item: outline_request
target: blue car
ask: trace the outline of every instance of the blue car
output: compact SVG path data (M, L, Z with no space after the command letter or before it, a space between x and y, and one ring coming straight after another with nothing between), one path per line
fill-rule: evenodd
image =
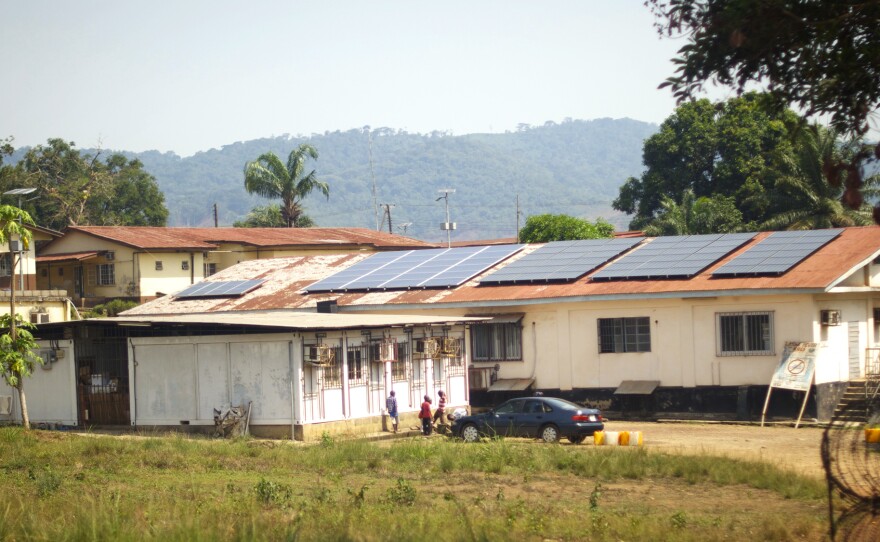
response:
M574 444L578 444L595 432L605 429L600 410L586 408L564 399L545 397L526 397L508 400L497 407L487 412L469 416L463 416L453 420L452 433L467 442L474 442L485 436L504 436L538 438L548 442L555 442L564 437Z

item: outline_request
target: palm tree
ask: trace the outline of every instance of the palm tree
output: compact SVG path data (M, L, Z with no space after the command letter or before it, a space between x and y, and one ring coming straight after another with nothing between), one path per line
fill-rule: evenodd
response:
M17 327L22 323L16 312L15 284L16 280L17 252L13 246L13 241L19 241L23 249L28 249L32 236L31 232L25 225L34 225L33 220L27 212L10 205L0 205L0 244L8 244L11 257L10 296L10 309L8 319L4 317L2 323L8 325L9 332L0 337L0 371L9 385L17 389L22 412L22 424L26 429L30 428L25 395L23 388L23 378L30 374L34 364L35 357L30 348L22 347L24 339L28 339L29 333L22 333L20 338Z
M761 229L776 230L784 229L793 230L820 229L851 226L865 226L873 224L870 206L864 205L855 210L841 202L845 187L845 169L835 168L835 164L851 159L858 150L860 143L856 141L842 143L836 131L814 124L800 131L794 156L786 161L789 169L789 174L782 177L776 187L774 198L783 211L765 221ZM869 196L875 193L879 180L877 175L864 180L863 193ZM831 171L831 177L826 175Z
M316 188L329 199L329 187L327 183L318 180L314 170L304 176L304 163L307 158L318 159L318 152L312 145L303 144L290 152L286 166L278 156L271 152L263 154L255 161L247 163L244 170L246 192L271 199L281 199L281 215L287 227L296 227L299 217L303 212L301 201Z
M697 198L692 190L688 189L682 193L680 203L668 196L663 196L661 201L660 208L656 216L644 229L645 233L650 236L665 236L688 235L715 233L730 233L743 229L742 214L736 207L734 198L718 195L711 197L701 197Z

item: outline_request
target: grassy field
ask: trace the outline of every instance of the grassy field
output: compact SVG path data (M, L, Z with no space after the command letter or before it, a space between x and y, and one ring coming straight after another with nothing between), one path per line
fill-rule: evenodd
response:
M0 467L5 495L0 500L0 540L187 540L419 540L641 540L666 541L757 540L822 540L826 532L824 484L764 464L705 456L680 456L652 453L649 449L537 444L523 441L495 440L472 445L439 438L402 439L389 444L325 440L313 445L254 440L219 441L176 435L149 437L116 437L0 428Z

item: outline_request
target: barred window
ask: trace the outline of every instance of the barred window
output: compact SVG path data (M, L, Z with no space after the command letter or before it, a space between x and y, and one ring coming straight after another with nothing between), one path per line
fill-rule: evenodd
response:
M649 317L632 317L630 318L610 318L598 319L599 349L600 353L651 352L650 321Z
M349 385L366 385L369 377L369 370L368 347L364 346L349 346L347 353L348 375Z
M411 362L411 359L409 351L409 342L398 342L396 345L396 361L391 364L392 369L391 374L393 381L407 381L408 367Z
M739 313L716 313L717 341L717 355L722 356L755 355L773 355L773 312L743 312Z
M0 276L4 277L11 276L13 267L12 262L12 253L5 253L0 256Z
M96 266L97 268L97 285L102 286L115 285L115 264L100 264Z
M519 322L511 322L509 323L497 323L475 324L471 326L472 356L473 361L522 361L522 328Z
M217 270L217 264L215 263L204 263L204 277L208 277L214 274L216 274Z

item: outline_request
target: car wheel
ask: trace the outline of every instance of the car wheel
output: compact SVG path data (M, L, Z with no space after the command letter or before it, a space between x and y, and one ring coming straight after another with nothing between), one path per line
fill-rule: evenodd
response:
M480 434L478 428L473 424L466 424L462 429L460 434L462 439L466 442L476 442L480 440Z
M540 435L542 440L548 443L553 443L559 441L559 432L558 428L554 425L547 425L542 428Z
M587 437L580 435L582 436L571 436L567 437L568 439L571 443L576 445L582 443L585 439Z

